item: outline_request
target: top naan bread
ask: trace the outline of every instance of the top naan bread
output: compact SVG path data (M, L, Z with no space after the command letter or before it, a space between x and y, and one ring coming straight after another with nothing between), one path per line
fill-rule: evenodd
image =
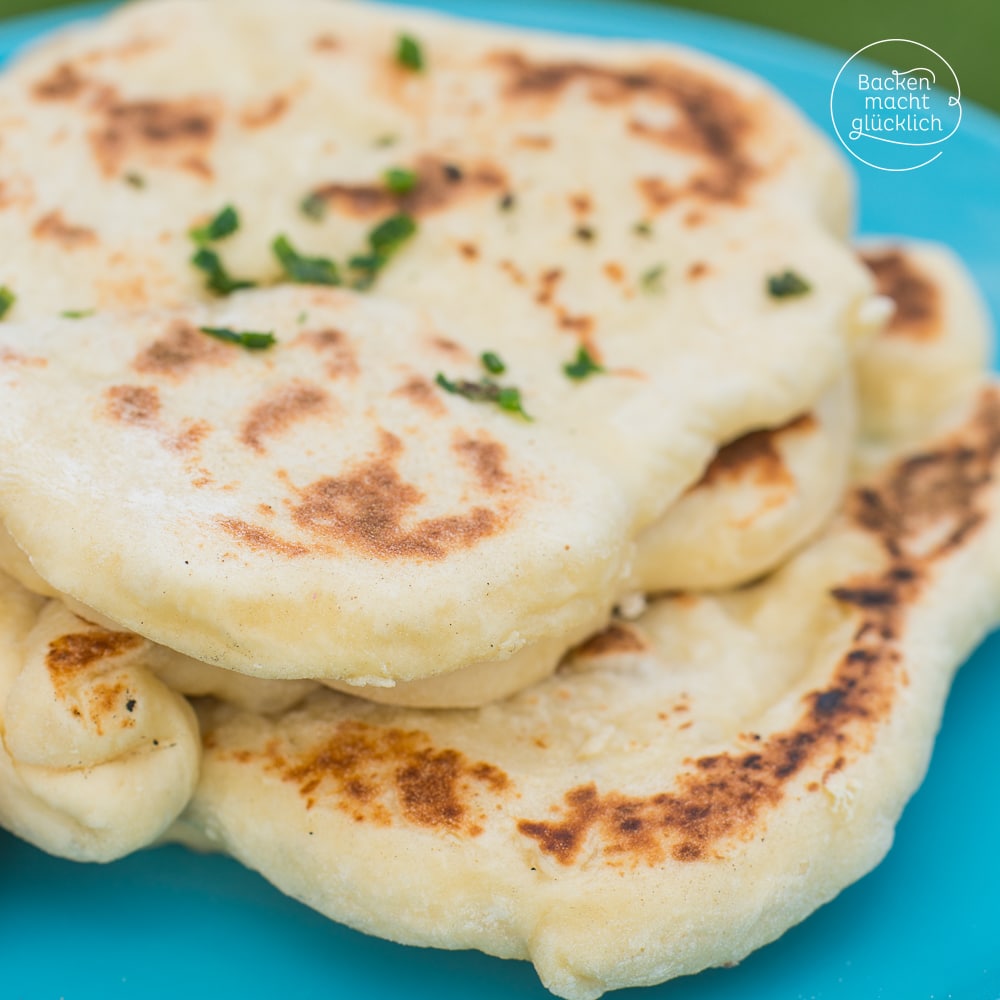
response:
M200 659L260 675L370 680L408 679L513 653L528 643L554 640L552 666L564 647L602 624L627 584L637 502L588 446L603 430L584 410L588 391L545 369L544 353L526 366L523 384L533 420L456 398L433 383L435 368L475 354L448 331L394 303L335 289L285 287L236 295L223 305L0 326L0 437L6 458L0 477L0 505L6 525L31 562L8 547L3 560L26 585L66 595L110 619ZM245 329L255 324L275 333L275 346L259 352L216 340L205 329ZM671 397L691 400L661 428L696 441L697 384L683 390L678 380Z
M422 378L480 379L479 353L499 351L534 423L505 414L504 446L558 430L551 477L570 495L563 543L604 553L579 582L563 584L531 612L524 610L553 579L554 561L540 577L512 546L497 561L477 560L475 543L461 565L415 550L366 562L368 610L392 607L392 624L317 637L314 654L280 658L308 672L384 681L419 677L509 655L529 642L592 628L617 595L609 579L625 578L632 540L696 480L720 444L753 429L780 426L809 410L843 371L847 354L872 321L870 277L841 242L851 216L850 178L828 144L775 94L746 75L680 48L557 39L347 3L163 2L136 5L25 56L0 85L4 153L0 170L0 238L19 251L4 263L0 281L16 292L7 344L16 353L43 328L54 365L76 365L74 346L100 326L136 322L106 316L112 310L167 307L210 298L188 231L229 203L240 211L240 228L211 246L233 275L265 284L281 279L271 241L284 234L299 251L343 262L363 250L374 225L403 212L418 230L376 277L376 294L414 311L413 331L443 330L459 351L426 361L426 343L401 342L391 362L418 361ZM66 505L66 465L53 458L48 467L7 471L2 518L45 578L118 622L170 641L149 624L164 590L171 614L194 607L182 562L136 572L155 587L129 591L127 602L153 602L145 618L89 593L96 575L53 526L33 521L26 505L35 489ZM229 638L188 652L250 672L280 674L274 653ZM129 531L109 504L87 530L109 559L144 557L122 541ZM342 591L324 613L269 637L273 648L351 612ZM360 467L380 455L375 421L339 457ZM575 383L561 370L583 348L609 371ZM444 401L451 419L477 427L486 408L455 397ZM810 285L804 294L775 298L768 280L792 270ZM420 72L401 65L395 54L403 31L417 40L425 65ZM607 481L596 504L586 472L561 473L578 453ZM383 176L391 166L414 171L417 184L406 194L389 191ZM245 297L230 313L251 330L264 319ZM260 590L253 624L264 630L279 614ZM499 565L515 604L490 598ZM93 309L97 316L56 325L55 312ZM40 374L21 367L14 381L23 387ZM422 493L428 482L422 469L406 482ZM289 590L289 603L314 593L311 585ZM140 320L155 338L163 327Z

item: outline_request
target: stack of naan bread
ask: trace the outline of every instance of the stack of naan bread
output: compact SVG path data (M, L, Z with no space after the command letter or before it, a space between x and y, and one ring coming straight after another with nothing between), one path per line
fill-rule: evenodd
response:
M893 242L851 247L852 179L830 145L760 81L684 49L537 36L334 0L151 0L60 36L18 59L0 82L0 287L1 566L0 823L46 850L78 860L109 860L169 836L227 851L333 919L399 941L530 959L556 995L583 999L737 960L781 933L880 861L906 799L920 783L952 672L1000 614L1000 388L985 376L988 334L983 308L960 263L940 247Z

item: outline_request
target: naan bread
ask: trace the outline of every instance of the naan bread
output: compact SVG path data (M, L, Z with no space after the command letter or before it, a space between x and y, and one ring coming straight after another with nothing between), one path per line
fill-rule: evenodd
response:
M0 801L0 824L50 853L80 861L109 861L150 844L164 833L188 802L198 776L200 744L197 722L188 702L157 679L143 659L149 645L136 634L102 629L76 616L57 601L44 601L5 576L0 576Z
M389 296L438 309L464 323L473 317L496 349L524 326L555 339L569 358L578 341L596 343L610 365L629 364L616 349L648 329L671 341L717 339L719 327L785 329L786 367L802 368L804 404L828 375L829 339L842 337L869 287L839 242L853 223L853 182L838 154L785 100L744 72L682 48L559 38L379 6L317 0L164 0L136 4L39 47L6 71L0 94L4 131L2 238L20 250L0 276L20 296L12 316L48 315L60 309L132 307L204 296L203 276L190 267L189 227L229 202L244 210L243 228L220 248L234 274L268 281L280 273L269 247L276 234L288 232L294 245L343 261L363 249L372 223L401 210L420 221L420 235L376 285ZM792 267L819 282L807 308L775 310L761 291L763 279ZM394 58L401 32L416 38L426 63L423 73L410 71ZM394 195L383 184L384 172L412 167L420 180L411 192ZM765 345L754 337L756 365L774 363ZM642 276L658 266L660 274L644 295ZM309 216L297 207L308 194L315 195Z
M197 722L185 696L210 696L254 712L277 713L289 710L317 686L307 681L261 681L194 661L132 633L104 628L74 614L58 600L44 600L0 573L0 825L47 852L78 861L109 861L150 845L164 834L190 799L197 777L201 749Z
M434 383L436 371L450 366L473 376L481 343L397 303L340 290L286 286L236 295L222 305L0 325L0 440L7 458L0 475L0 509L7 530L31 562L7 558L7 568L32 587L36 578L118 624L202 660L260 676L325 678L375 684L415 679L525 651L549 673L566 647L602 625L627 586L633 542L645 502L607 461L608 416L623 413L613 397L648 392L646 380L617 375L582 386L566 379L544 343L522 345L519 381L533 420L453 396ZM718 381L692 378L680 364L655 379L665 398L659 433L676 441L678 464L658 481L671 496L687 484L686 455L707 455L743 400L721 395ZM204 328L272 330L278 343L264 352L214 340Z
M790 554L822 528L836 510L845 489L857 425L853 375L845 375L830 388L814 409L777 428L755 430L726 445L714 458L700 479L638 538L634 577L639 591L722 589L747 582L780 565Z
M579 638L605 615L627 573L633 538L660 517L706 467L719 444L751 430L781 426L810 410L842 373L848 352L873 324L870 278L840 241L851 221L850 178L832 149L777 96L742 73L679 49L556 39L346 3L167 0L134 6L23 57L0 85L0 114L5 124L0 239L19 249L0 276L19 296L8 317L75 345L88 336L88 319L47 326L57 310L180 307L209 296L187 232L229 202L240 209L241 228L212 244L234 276L270 283L282 274L270 245L282 233L303 252L344 262L364 248L373 226L398 211L414 217L420 229L377 276L376 291L463 347L457 354L402 340L395 364L413 362L417 376L479 380L481 352L499 351L535 422L502 436L546 435L556 410L567 452L551 469L552 486L573 496L564 525L542 545L541 562L561 543L571 545L565 574L540 602L536 579L513 585L523 550L495 537L497 554L477 542L459 559L421 553L368 560L364 574L379 584L333 598L303 627L304 588L285 591L301 612L272 629L281 607L234 606L219 616L219 576L205 611L218 635L179 645L185 651L231 668L272 675L287 669L288 651L306 674L385 684L496 661L554 637ZM202 603L187 586L183 561L143 567L141 595L129 581L122 596L94 593L82 558L34 531L3 501L6 526L48 584L122 624L172 644L178 611ZM371 421L340 459L379 462L378 427ZM609 371L575 384L561 370L583 347ZM768 294L768 280L790 269L808 280L810 291L783 299ZM403 31L418 39L428 66L417 74L393 56ZM449 415L471 428L503 415L470 415L476 407L458 398L445 401ZM393 194L382 178L391 166L415 171L413 191ZM99 538L105 563L125 548L118 523ZM411 482L448 519L448 499L432 493L434 475ZM376 603L393 618L359 629L343 622L373 617ZM466 539L487 531L484 514L458 526ZM234 303L231 314L255 329L264 318ZM579 485L561 471L583 452ZM321 633L333 604L341 621L333 632ZM600 570L583 565L603 546ZM522 496L522 526L536 513ZM589 469L599 469L603 486L588 483ZM413 412L419 430L430 418Z
M740 958L777 936L874 866L887 851L901 810L923 776L952 672L1000 615L1000 385L987 384L955 416L952 426L850 491L836 524L764 582L727 594L662 599L634 625L618 625L578 649L557 675L501 704L459 713L392 709L322 691L282 717L269 718L209 702L200 707L205 746L201 781L184 821L293 896L353 927L397 941L531 959L548 989L571 1000L589 1000L609 989L649 984Z
M866 343L858 355L857 373L866 437L898 439L921 434L928 421L941 416L971 391L990 362L992 338L987 309L980 293L961 261L948 247L932 242L883 238L863 240L859 245L860 256L873 273L879 293L894 300L895 312L885 329Z
M879 455L917 439L975 388L988 364L992 339L985 303L967 270L951 249L928 241L868 238L859 243L860 257L873 273L879 293L892 307L889 321L862 345L854 365L862 426L856 428L851 388L845 383L835 384L814 411L800 416L782 428L751 432L721 450L700 481L639 537L635 574L643 591L717 589L742 583L773 568L823 524L839 502L847 477L849 456L859 429L867 452Z

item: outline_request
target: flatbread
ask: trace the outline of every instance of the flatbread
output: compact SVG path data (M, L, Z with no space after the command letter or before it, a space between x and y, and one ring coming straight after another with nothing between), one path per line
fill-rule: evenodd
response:
M185 696L210 696L255 712L275 713L289 710L318 685L305 681L271 681L249 678L196 661L128 632L105 628L72 613L59 599L45 600L0 573L0 825L43 850L76 861L110 861L152 844L172 825L189 800L197 778L201 749L197 722Z
M973 390L990 362L992 336L985 302L963 264L950 248L935 242L885 237L859 240L859 255L873 273L879 294L892 304L891 319L860 347L854 366L861 426L856 428L851 388L836 383L813 412L801 415L782 428L756 430L723 448L700 481L639 537L635 574L642 591L716 589L737 585L769 571L820 528L838 504L848 474L849 456L860 432L866 453L884 460L888 451L917 440Z
M0 574L0 795L0 825L52 854L80 861L110 861L150 844L164 833L188 802L198 776L200 744L197 721L186 699L160 682L143 661L149 645L134 633L105 630L79 618L57 601L44 601Z
M633 542L647 500L616 476L603 448L609 414L622 415L611 396L644 392L631 377L581 387L567 379L541 343L521 367L523 400L533 419L457 398L435 384L435 372L451 363L472 369L479 347L464 334L391 302L339 290L283 287L237 295L220 306L4 324L0 328L0 441L8 458L0 475L0 509L8 532L30 559L29 587L37 574L53 588L124 627L207 662L265 677L329 678L376 684L418 678L512 655L525 647L553 640L546 673L568 645L601 626L626 587ZM718 437L743 399L720 395L718 382L692 379L677 365L659 433L678 441L678 456L713 453L707 415L716 407ZM256 353L212 338L203 329L272 330L279 343ZM659 484L675 495L689 477L681 461Z
M4 522L45 581L122 625L208 662L271 677L345 677L382 683L509 655L535 638L577 641L606 616L622 584L635 509L618 484L573 441L559 411L576 388L560 374L526 367L525 398L534 400L534 421L455 397L434 384L434 373L451 358L476 356L426 317L389 302L334 289L284 287L236 296L222 306L126 316L100 316L0 328L2 440L8 459L0 475ZM269 351L250 352L202 333L200 327L256 328L274 331L279 343Z
M883 237L865 239L859 243L859 254L874 275L879 293L894 300L895 312L888 325L862 347L857 360L858 387L864 418L864 433L868 438L898 440L920 435L928 425L967 395L991 361L993 334L985 302L963 264L949 247L927 241Z
M501 704L458 713L392 709L323 691L280 718L267 718L209 702L200 707L205 744L202 777L185 821L286 892L355 929L409 943L531 959L548 989L570 1000L590 1000L608 989L645 985L736 960L774 938L877 864L891 844L893 826L924 773L952 673L1000 615L1000 384L986 384L941 433L850 492L836 524L764 582L728 594L663 598L636 623L616 626L579 649L556 676Z
M230 202L243 211L242 229L219 247L233 274L268 281L280 273L269 245L283 232L298 246L343 261L363 249L372 223L401 210L420 221L421 234L375 285L386 294L468 321L471 307L496 347L524 326L558 335L568 358L579 341L596 343L611 365L629 364L615 349L640 326L697 343L705 328L775 326L775 312L760 295L762 278L793 267L805 277L823 274L808 309L779 311L800 336L784 347L808 359L814 389L827 375L825 342L848 322L869 289L840 244L853 222L853 180L833 148L782 98L743 71L675 46L565 39L373 5L315 0L165 0L134 4L34 49L6 71L0 94L5 136L0 236L22 249L0 277L20 295L11 316L49 315L61 309L137 307L205 296L204 277L191 267L188 228ZM405 69L394 56L402 32L417 39L427 64L420 74ZM411 192L392 197L381 178L392 167L414 168L420 181ZM323 207L321 221L297 208L309 193ZM656 281L640 281L655 267L664 268Z
M375 291L412 316L358 320L363 326L399 323L359 372L372 394L390 357L427 383L439 372L456 383L481 379L480 354L498 351L534 422L521 428L460 398L445 400L448 428L496 425L490 440L539 439L559 419L559 433L486 504L472 473L461 501L440 487L441 451L417 459L406 447L427 437L399 435L405 454L379 434L385 412L407 404L386 399L322 475L402 463L405 488L428 498L416 513L450 535L446 545L388 526L389 554L352 551L317 585L294 537L274 546L259 514L221 514L247 529L204 550L214 565L206 576L169 540L179 528L132 513L159 509L146 485L112 476L74 440L87 421L53 415L45 452L4 472L0 516L33 567L7 565L30 585L38 580L105 617L204 660L262 676L308 676L387 685L481 664L508 691L554 666L559 649L602 623L623 588L635 538L696 480L720 444L750 430L780 426L810 410L843 370L847 355L872 324L870 278L841 241L851 222L851 178L827 142L777 95L743 73L677 48L552 38L351 3L165 0L131 6L22 57L0 84L5 153L0 168L0 241L22 248L0 277L17 294L3 342L22 355L26 339L61 346L46 368L19 367L17 386L43 385L103 329L135 322L107 310L163 308L190 317L191 301L211 299L189 232L229 203L239 209L239 229L209 242L231 274L267 284L283 277L271 244L280 233L304 254L329 256L351 282L364 275L346 266L384 219L403 212L419 229L376 276ZM102 488L59 525L37 511L99 471ZM201 314L256 330L273 313L235 302ZM576 383L562 370L582 351L608 371ZM414 38L428 65L416 73L395 56L402 32ZM809 291L777 299L768 282L793 270ZM413 190L393 193L383 176L392 167L413 171ZM278 441L267 440L234 456L285 458ZM328 394L331 362L309 370L314 388ZM553 526L555 500L573 496L574 515ZM54 313L95 309L99 316L57 322ZM489 665L521 653L519 669L491 671ZM145 372L161 392L176 374ZM293 490L321 480L289 472ZM218 466L208 476L223 490Z
M856 442L857 422L853 372L839 379L824 395L817 406L780 427L757 429L729 443L717 453L699 481L638 537L634 574L636 588L643 592L719 589L740 585L774 569L825 525L837 508L846 487L852 450Z

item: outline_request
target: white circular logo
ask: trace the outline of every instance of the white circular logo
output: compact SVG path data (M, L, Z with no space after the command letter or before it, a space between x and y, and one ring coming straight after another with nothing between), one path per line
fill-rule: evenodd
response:
M906 39L884 39L865 46L854 53L841 68L831 89L830 110L834 129L841 143L854 158L873 168L893 172L915 170L930 163L943 154L942 145L958 130L962 115L960 86L957 76L949 63L934 50L921 43ZM909 66L904 70L883 68L887 66ZM867 60L878 60L881 66Z

